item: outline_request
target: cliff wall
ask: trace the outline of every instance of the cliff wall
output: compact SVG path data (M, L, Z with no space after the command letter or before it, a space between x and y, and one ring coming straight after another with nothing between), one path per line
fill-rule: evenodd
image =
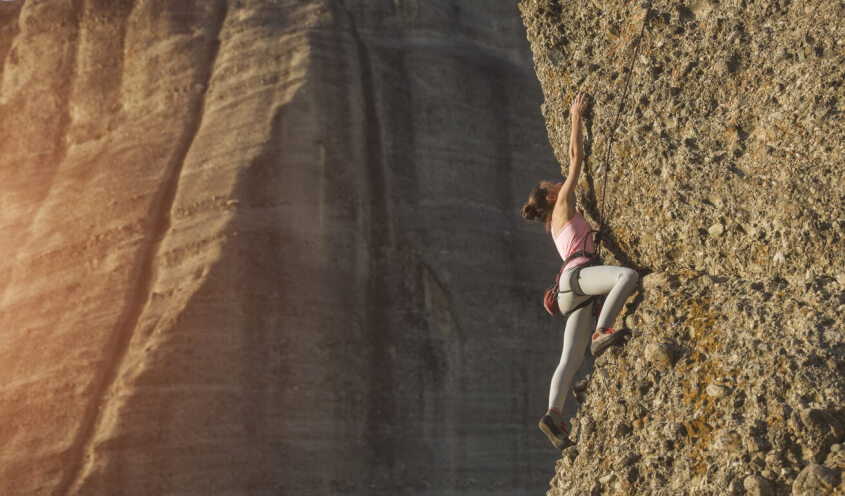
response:
M425 0L421 2L211 0L198 2L147 0L23 0L0 3L0 249L0 445L0 494L534 494L545 486L550 452L532 426L541 411L559 340L538 304L538 283L554 270L554 249L519 218L519 206L532 182L556 166L538 111L541 97L517 7L511 2Z
M845 327L842 322L845 288L845 179L843 107L845 54L842 4L834 2L676 1L653 1L609 165L607 209L609 258L647 273L625 321L632 330L630 342L598 359L584 391L575 424L578 443L563 454L549 494L829 494L841 484L845 461L841 444L845 435ZM543 112L556 156L566 165L568 142L568 107L577 90L590 91L597 103L586 123L589 155L579 195L589 214L596 222L605 148L645 13L645 2L524 0L520 5L545 98Z

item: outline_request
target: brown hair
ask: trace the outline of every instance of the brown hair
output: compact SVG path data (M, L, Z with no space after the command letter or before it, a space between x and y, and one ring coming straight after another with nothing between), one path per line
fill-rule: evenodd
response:
M541 222L545 224L550 220L554 208L554 204L548 201L548 197L551 193L547 186L549 183L544 181L536 185L532 190L527 201L522 207L522 215L525 220Z

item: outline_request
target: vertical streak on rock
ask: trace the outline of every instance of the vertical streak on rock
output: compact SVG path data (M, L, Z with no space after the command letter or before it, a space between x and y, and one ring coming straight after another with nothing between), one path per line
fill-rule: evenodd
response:
M14 4L15 8L14 14L15 20L11 29L12 33L6 41L4 33L0 33L0 96L3 92L3 83L4 79L3 74L5 72L7 59L21 30L20 27L20 16L23 9L23 2ZM7 290L12 279L13 268L9 267L0 276L0 302L4 301ZM6 105L0 102L0 112L6 113Z
M364 110L364 156L369 196L365 198L367 227L368 273L366 296L365 330L368 334L369 348L371 352L368 381L370 389L370 396L367 415L367 438L373 456L370 475L371 483L377 483L383 469L392 474L394 458L394 436L384 428L393 424L392 420L395 416L393 373L392 341L388 310L391 306L388 289L390 270L390 245L388 203L380 124L377 110L372 67L367 46L357 29L353 16L342 0L340 4L348 16L351 33L356 43L361 72L361 87Z
M3 24L3 32L7 24L10 27L11 35L7 37L6 33L0 32L0 73L1 75L5 67L5 62L11 48L14 44L16 38L20 31L19 23L20 13L22 9L22 2L17 2L10 5L2 5L3 10L0 13L2 16ZM8 22L3 19L13 15L15 19L14 22ZM7 14L7 10L11 10L11 15ZM0 85L2 84L2 77L0 77ZM0 92L3 88L0 86Z
M226 18L227 8L225 0L220 0L215 7L213 34L205 64L206 71L198 71L198 76L204 83L203 88L194 95L188 109L185 128L163 180L163 184L151 206L148 218L152 219L150 234L141 243L136 253L133 275L136 282L127 296L125 308L116 323L104 352L104 362L93 383L89 401L77 434L67 454L67 470L53 494L74 494L83 474L85 462L93 459L94 438L102 418L100 413L106 410L102 403L115 392L110 391L116 380L138 322L150 298L150 293L154 280L154 264L159 246L170 228L170 216L184 162L202 122L205 105L205 93L213 72L220 43L219 36Z
M68 144L68 135L72 120L70 100L73 92L72 90L76 68L78 64L82 15L85 8L85 0L71 0L73 18L71 22L76 28L72 42L74 43L73 52L67 69L62 90L57 93L62 111L59 117L59 139L54 155L51 159L52 163L56 164L53 170L54 174L58 171L67 154ZM50 189L46 189L44 193L48 193ZM34 218L38 219L38 213Z

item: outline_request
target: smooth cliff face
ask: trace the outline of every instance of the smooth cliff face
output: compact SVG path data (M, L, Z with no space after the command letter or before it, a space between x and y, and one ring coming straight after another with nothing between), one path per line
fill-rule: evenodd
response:
M538 305L543 285L555 268L554 250L539 228L523 224L518 208L534 180L554 175L557 167L537 111L542 100L518 12L511 2L453 1L341 2L57 0L21 1L0 3L0 192L0 380L0 493L10 494L533 494L545 487L550 461L548 448L532 426L542 410L560 339Z
M549 494L829 494L843 483L845 426L845 328L842 323L845 283L845 182L843 106L845 53L842 4L825 2L680 1L654 0L609 164L607 210L609 233L606 256L647 274L624 322L634 331L626 345L597 359L575 420L577 445L564 453ZM593 220L597 220L605 151L647 2L523 0L520 5L545 98L543 111L555 155L565 159L568 145L568 106L579 89L594 94L596 105L586 122L589 152L579 196Z

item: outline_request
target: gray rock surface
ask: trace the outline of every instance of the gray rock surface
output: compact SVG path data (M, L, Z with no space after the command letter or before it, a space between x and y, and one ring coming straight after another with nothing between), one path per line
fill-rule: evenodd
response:
M538 110L541 96L516 4L506 1L308 1L20 0L0 3L0 192L0 384L0 494L58 494L437 494L535 494L543 489L553 454L536 428L561 340L539 304L543 282L555 270L554 249L545 234L523 223L518 209L534 180L557 169Z
M610 160L607 203L609 230L605 258L637 269L644 275L640 289L620 318L635 325L629 342L597 359L576 420L592 429L580 433L572 466L554 476L549 494L785 494L804 485L842 491L840 446L845 435L845 327L842 318L845 301L845 160L844 122L845 8L838 2L654 1ZM645 11L641 2L523 0L520 5L545 98L543 110L550 139L563 165L569 144L568 107L577 90L588 90L597 102L585 122L588 157L578 199L596 222L605 149ZM631 421L626 414L641 406L643 415Z

